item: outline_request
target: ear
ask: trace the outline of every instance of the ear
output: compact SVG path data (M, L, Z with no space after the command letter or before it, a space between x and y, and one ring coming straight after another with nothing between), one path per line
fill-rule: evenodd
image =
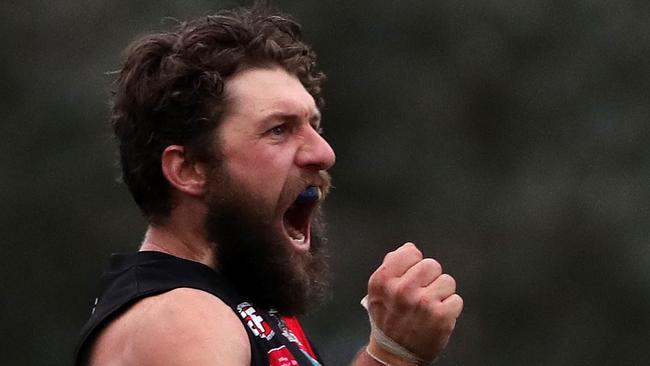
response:
M204 164L194 162L188 159L185 153L184 147L179 145L171 145L166 147L161 156L161 166L163 174L170 184L175 188L184 193L195 196L199 196L205 193L206 175L206 168Z

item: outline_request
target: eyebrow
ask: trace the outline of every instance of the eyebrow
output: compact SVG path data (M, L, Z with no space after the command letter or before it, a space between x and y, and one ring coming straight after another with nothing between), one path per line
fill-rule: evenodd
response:
M263 118L266 120L268 119L281 118L287 118L293 120L299 120L300 116L296 114L292 113L280 112L274 112ZM321 112L317 109L315 109L312 114L309 118L309 123L313 126L320 127L322 116Z

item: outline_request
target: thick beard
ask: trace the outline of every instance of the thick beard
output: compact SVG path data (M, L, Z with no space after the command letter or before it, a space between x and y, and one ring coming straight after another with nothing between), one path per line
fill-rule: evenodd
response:
M310 250L306 254L292 250L283 232L272 226L272 216L246 193L230 182L221 170L218 188L219 192L211 192L209 199L205 226L208 239L216 244L216 261L218 271L232 283L238 292L257 307L275 310L284 315L301 315L320 304L327 294L329 286L329 276L322 213L318 207L313 214L310 236Z

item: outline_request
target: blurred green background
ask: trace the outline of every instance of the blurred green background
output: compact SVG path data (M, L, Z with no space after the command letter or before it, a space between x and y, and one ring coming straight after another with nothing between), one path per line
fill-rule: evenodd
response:
M315 47L329 79L326 85L325 133L339 155L333 172L336 188L327 205L335 274L334 294L330 302L306 319L307 329L330 365L344 365L366 340L368 327L360 301L369 276L387 251L410 239L455 276L466 306L450 345L437 365L649 365L650 356L650 3L646 0L586 0L295 1L274 2L302 22L306 39ZM106 120L110 71L118 69L121 51L135 35L165 27L164 17L184 19L242 3L234 1L1 1L0 47L1 226L0 365L69 365L79 329L87 317L109 253L137 250L145 225L124 186L118 183L115 149Z

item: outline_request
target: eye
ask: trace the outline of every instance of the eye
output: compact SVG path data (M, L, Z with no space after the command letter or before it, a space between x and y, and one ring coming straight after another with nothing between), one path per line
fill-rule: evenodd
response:
M284 124L280 124L282 125L278 125L273 127L268 131L273 135L278 136L282 135L287 132L287 128Z

